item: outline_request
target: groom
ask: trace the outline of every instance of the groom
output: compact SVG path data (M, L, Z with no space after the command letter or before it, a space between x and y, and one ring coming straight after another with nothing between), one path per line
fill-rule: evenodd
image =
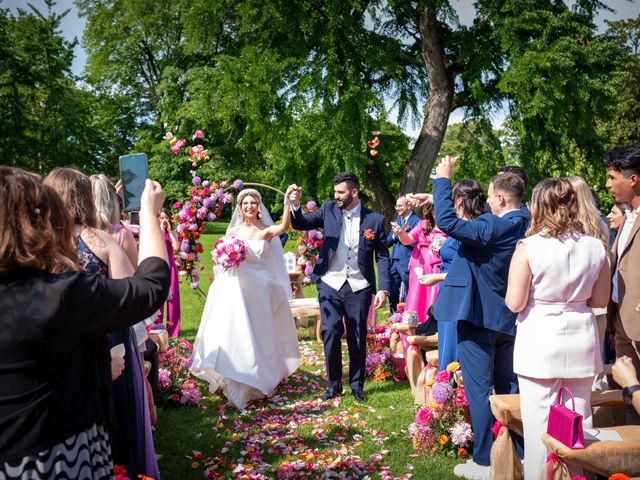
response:
M299 207L301 187L292 191L288 197L292 210L292 226L298 230L323 229L324 240L311 278L317 286L320 307L322 312L322 333L328 382L328 386L322 400L328 400L342 394L342 364L341 341L346 325L346 331L349 354L349 383L355 399L364 403L365 397L363 389L365 378L367 318L373 295L375 293L374 305L377 310L385 305L389 287L389 254L386 242L386 230L383 216L364 207L359 200L359 180L354 173L345 172L337 175L332 181L335 201L323 203L318 213L303 214ZM376 291L376 282L374 266L374 252L376 257L380 290Z

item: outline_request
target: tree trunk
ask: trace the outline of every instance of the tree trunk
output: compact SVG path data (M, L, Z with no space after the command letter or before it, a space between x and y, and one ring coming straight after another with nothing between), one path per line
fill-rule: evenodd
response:
M429 94L427 111L417 140L406 164L400 188L401 193L421 192L425 191L429 174L434 164L445 134L454 96L454 76L451 69L447 67L448 61L445 56L438 28L438 23L435 9L425 8L422 13L419 20L419 28L421 35L422 54L425 66L429 79Z
M395 204L395 199L377 165L372 161L366 168L364 174L363 182L372 193L371 203L374 210L382 214L390 221L394 219L397 215L394 208Z

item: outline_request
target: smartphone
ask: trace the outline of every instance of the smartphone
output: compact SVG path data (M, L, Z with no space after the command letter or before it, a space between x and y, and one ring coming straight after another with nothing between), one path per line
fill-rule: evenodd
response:
M128 212L135 211L139 211L141 207L141 200L142 192L145 186L145 181L148 175L147 155L144 153L136 153L138 154L125 155L119 157L120 174L123 188L124 206L124 210Z

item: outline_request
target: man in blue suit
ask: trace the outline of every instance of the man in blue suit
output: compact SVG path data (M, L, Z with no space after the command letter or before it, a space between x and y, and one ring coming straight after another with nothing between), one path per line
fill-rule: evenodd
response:
M506 307L504 298L506 293L509 267L518 240L524 237L530 219L520 208L525 186L521 178L513 173L503 173L492 178L488 190L487 201L492 211L468 222L458 218L454 210L450 179L453 173L455 161L447 156L436 169L437 178L433 180L434 211L438 227L450 236L460 241L461 245L448 273L434 307L436 318L458 320L458 348L465 389L470 409L474 440L473 460L456 466L454 473L465 478L489 478L490 451L493 440L491 430L493 419L488 400L494 389L497 394L518 393L517 379L513 372L513 357L516 315Z
M404 297L408 288L409 276L408 266L413 250L415 243L408 245L403 245L400 241L397 235L390 231L387 238L388 247L392 247L390 271L390 283L389 298L391 313L395 312L398 303L404 301ZM396 200L395 208L398 215L394 222L407 233L419 223L420 219L411 209L406 197L403 195Z
M349 382L353 396L360 402L365 402L364 390L366 355L367 317L373 295L376 291L376 280L374 266L374 254L377 262L379 289L375 295L375 309L382 308L386 303L389 287L389 254L386 242L387 233L383 216L362 206L359 200L359 180L355 174L347 172L336 175L333 181L335 201L323 203L319 211L303 215L299 208L301 189L294 189L288 199L292 209L292 226L299 230L323 229L324 240L311 278L317 286L321 311L322 333L328 382L328 387L323 396L324 401L342 394L342 364L341 341L346 326L346 331L349 354Z

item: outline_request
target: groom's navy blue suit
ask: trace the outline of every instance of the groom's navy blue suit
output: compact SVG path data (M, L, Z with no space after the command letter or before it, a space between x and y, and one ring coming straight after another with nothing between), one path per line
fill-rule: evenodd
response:
M362 390L365 378L367 321L367 316L376 287L376 281L374 265L374 253L377 262L379 286L378 290L389 291L389 254L386 242L386 231L384 217L380 214L361 206L358 248L358 268L369 284L367 288L353 293L347 281L339 291L322 282L322 276L327 273L331 260L339 245L343 226L343 212L334 201L323 203L319 211L304 215L299 208L292 213L292 226L298 230L323 229L324 240L311 278L318 288L319 301L322 314L322 334L329 387L337 387L342 381L342 367L341 338L344 332L343 319L346 325L347 341L350 359L349 366L349 384L353 390ZM366 231L372 232L375 238L369 239L364 236Z
M488 399L494 389L497 394L518 393L517 379L513 371L513 356L516 314L506 308L505 299L510 262L517 243L524 236L529 224L528 214L519 209L508 212L501 217L491 214L484 214L471 221L462 220L455 214L450 180L445 178L433 179L434 208L436 223L441 230L461 242L458 252L447 274L434 306L435 317L442 321L458 321L458 350L471 417L474 436L474 461L480 465L490 465L490 449L493 441L491 430L493 420Z

